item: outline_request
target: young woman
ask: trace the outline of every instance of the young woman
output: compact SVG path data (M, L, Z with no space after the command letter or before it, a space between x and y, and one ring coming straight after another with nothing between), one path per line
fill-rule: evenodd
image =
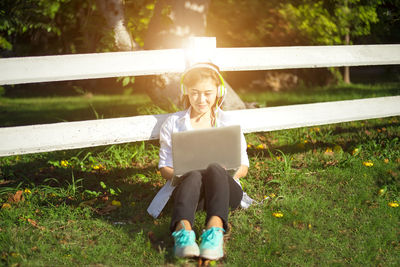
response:
M245 176L248 170L249 162L246 150L246 142L242 133L241 144L241 167L231 176L224 168L217 164L210 164L207 169L191 171L183 175L181 181L172 193L173 203L173 212L170 227L175 242L174 250L176 257L195 257L199 256L205 259L216 260L223 257L223 234L227 230L229 209L234 210L242 203L243 192L238 179ZM189 68L182 74L181 85L183 100L188 109L173 114L165 121L160 130L160 139L159 168L162 176L167 180L171 180L174 174L172 158L171 133L196 129L225 126L235 124L229 116L220 109L221 105L226 94L223 79L215 65L207 63L200 63ZM196 210L205 210L207 215L206 220L206 229L202 235L200 247L196 243L195 233L192 229Z

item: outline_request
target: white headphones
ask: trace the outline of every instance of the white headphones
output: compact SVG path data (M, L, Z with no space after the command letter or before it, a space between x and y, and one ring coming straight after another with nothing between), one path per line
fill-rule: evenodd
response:
M215 71L220 79L221 83L222 84L218 86L217 93L217 97L221 98L225 97L225 96L227 92L223 78L218 69L216 66L210 63L197 63L186 69L184 73L182 74L180 83L181 91L182 95L187 95L188 93L183 83L185 76L188 72L194 69L201 68L207 68L212 70Z

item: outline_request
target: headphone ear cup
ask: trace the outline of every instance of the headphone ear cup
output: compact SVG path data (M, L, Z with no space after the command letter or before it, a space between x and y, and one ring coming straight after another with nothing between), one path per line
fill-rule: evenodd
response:
M226 93L226 87L222 85L220 85L219 87L218 85L217 97L224 97Z

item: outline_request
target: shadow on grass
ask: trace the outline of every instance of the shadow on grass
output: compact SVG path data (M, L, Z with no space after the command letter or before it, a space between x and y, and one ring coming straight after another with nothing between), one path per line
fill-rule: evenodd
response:
M95 104L94 109L89 104L72 107L67 107L63 105L53 106L53 105L44 107L42 106L36 107L31 104L21 105L17 107L10 108L6 105L0 105L0 127L5 127L29 125L73 121L92 120L104 118L104 119L109 118L135 116L139 114L138 110L143 104L118 103L114 102L107 103L105 102L100 104Z
M353 99L357 99L379 97L389 96L396 95L400 95L400 86L396 84L392 86L388 86L388 88L380 89L355 88L351 86L346 87L346 86L341 87L332 89L318 89L320 90L303 88L293 91L295 92L279 92L275 94L296 94L297 97L288 97L286 98L280 97L277 99L270 98L267 102L269 107L290 105L301 104L306 104L319 102L338 101Z
M314 143L308 143L300 145L299 144L289 145L282 145L278 146L270 144L268 144L268 149L264 149L248 148L247 150L249 157L260 156L264 158L270 158L270 152L275 155L278 151L282 151L285 154L296 154L300 153L309 152L318 149L325 149L328 147L332 148L336 145L340 145L343 151L351 153L354 148L359 144L363 143L367 141L371 138L368 134L376 133L379 129L390 127L399 127L400 123L391 123L384 122L380 123L374 123L374 125L368 126L364 126L362 129L363 133L369 133L367 134L355 137L348 137L347 140L344 138L334 143L330 142L326 142L318 141ZM355 134L360 132L360 127L353 126L351 127L345 127L337 125L332 132L332 135ZM390 139L396 137L400 137L398 134L387 133L386 138ZM337 140L339 139L335 138Z
M55 155L48 155L47 157L43 157L26 162L21 162L7 168L2 167L3 173L12 174L13 178L11 182L5 186L15 187L22 182L20 189L28 188L32 189L32 183L37 189L42 186L46 186L66 188L71 185L72 181L71 175L73 174L75 178L76 184L80 193L70 197L62 198L54 198L40 204L55 206L65 204L73 208L88 207L92 212L91 218L102 220L121 229L134 240L138 234L142 233L147 237L150 242L151 248L158 253L164 253L165 261L166 264L181 264L183 261L174 257L173 248L173 241L169 229L170 215L172 212L172 205L169 201L160 216L157 220L153 219L147 212L147 208L153 198L163 184L159 179L150 178L147 180L142 176L137 175L149 174L157 172L157 166L118 168L114 168L105 171L91 172L85 172L76 170L69 168L57 168L53 166L49 166L48 161L53 160ZM95 192L102 192L107 191L100 185L100 181L106 184L107 188L120 189L121 193L116 196L104 193L98 197L90 198L83 198L81 192L88 190ZM106 211L113 199L122 202L121 207L110 211ZM197 259L185 260L186 264L190 263L194 264ZM48 178L54 178L55 180L47 181ZM105 204L104 197L106 197L108 204ZM93 198L98 200L92 203ZM63 156L58 156L59 160Z
M157 220L153 219L147 212L147 208L153 198L163 184L161 177L156 177L157 168L153 163L135 167L116 167L99 171L82 171L71 168L60 168L52 166L49 161L59 161L77 154L75 150L68 151L39 154L27 162L18 162L10 166L5 165L1 166L0 179L2 183L0 187L17 187L21 182L20 190L36 188L47 186L67 190L73 183L72 174L78 193L64 198L56 197L44 202L40 205L49 205L56 206L64 204L74 208L85 207L92 211L92 218L102 220L123 230L134 240L137 235L143 233L147 236L152 248L159 253L164 252L166 262L171 263L175 262L172 249L173 245L169 230L169 215L172 211L172 206L169 202ZM112 200L118 200L122 205L117 208L113 208L109 210ZM97 197L84 195L85 190L101 194ZM109 194L109 188L121 193L115 195ZM106 185L106 189L101 186L101 182Z

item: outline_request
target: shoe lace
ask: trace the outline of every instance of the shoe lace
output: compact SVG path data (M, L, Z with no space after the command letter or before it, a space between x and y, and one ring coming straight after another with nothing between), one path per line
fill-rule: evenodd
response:
M202 234L202 241L205 242L206 242L213 246L217 246L219 244L220 236L220 231L225 232L225 230L221 228L217 227L213 227L209 229Z
M173 232L172 235L175 239L175 244L178 246L183 246L189 243L190 239L189 231L187 231L184 229L179 230L181 231Z

